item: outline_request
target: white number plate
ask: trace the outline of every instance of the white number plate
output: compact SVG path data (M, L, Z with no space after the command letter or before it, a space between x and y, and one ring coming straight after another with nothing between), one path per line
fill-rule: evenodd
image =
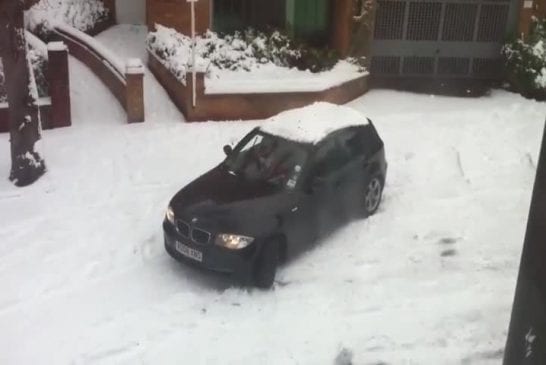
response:
M191 248L189 246L185 245L180 242L176 242L176 250L179 252L183 255L187 257L197 261L202 262L203 256L202 252L199 251Z

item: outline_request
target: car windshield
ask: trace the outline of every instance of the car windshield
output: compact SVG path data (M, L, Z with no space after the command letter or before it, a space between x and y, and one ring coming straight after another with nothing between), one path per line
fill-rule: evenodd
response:
M226 160L226 166L231 173L252 181L263 181L282 188L293 189L297 184L303 165L307 159L308 153L304 145L275 136L258 131L254 131L242 140L231 155Z

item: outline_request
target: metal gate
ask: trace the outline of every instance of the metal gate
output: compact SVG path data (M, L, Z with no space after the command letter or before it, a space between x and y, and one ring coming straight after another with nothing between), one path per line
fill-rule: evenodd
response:
M493 79L499 77L502 70L502 64L500 60L500 49L507 34L517 26L518 0L412 0L378 0L374 34L371 51L371 74L378 77L407 77L474 78Z

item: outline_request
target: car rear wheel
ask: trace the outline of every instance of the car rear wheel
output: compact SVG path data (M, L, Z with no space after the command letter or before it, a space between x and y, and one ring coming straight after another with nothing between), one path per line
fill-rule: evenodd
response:
M265 289L269 288L273 285L279 260L279 243L275 240L272 240L265 242L255 264L254 273L254 286Z
M364 206L364 210L367 216L371 216L371 215L375 214L378 209L381 202L383 187L383 181L380 176L374 176L369 182L366 188L365 193Z

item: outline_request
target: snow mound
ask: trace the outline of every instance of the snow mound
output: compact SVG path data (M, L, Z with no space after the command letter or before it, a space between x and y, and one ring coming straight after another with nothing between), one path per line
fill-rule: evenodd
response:
M291 140L300 142L316 144L330 133L336 130L352 126L365 125L369 123L367 117L352 108L325 102L318 102L308 106L286 111L268 119L260 128L264 132L282 137Z

